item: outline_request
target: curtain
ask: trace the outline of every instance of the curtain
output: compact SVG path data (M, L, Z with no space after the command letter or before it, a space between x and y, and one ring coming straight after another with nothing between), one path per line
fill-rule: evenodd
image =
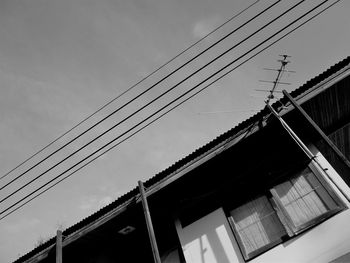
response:
M285 235L286 233L274 210L266 197L262 196L239 207L231 211L231 214L235 229L238 236L239 242L244 251L245 257L249 258L250 254L258 249L266 246L276 241L280 240L281 236Z
M297 228L302 225L319 216L336 207L335 203L308 167L301 174L300 176L285 182L274 187L271 191L275 198L279 199L280 202L284 208L295 228Z

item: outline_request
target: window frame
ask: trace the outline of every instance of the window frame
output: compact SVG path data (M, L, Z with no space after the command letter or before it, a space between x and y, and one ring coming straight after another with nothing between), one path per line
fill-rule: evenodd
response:
M230 213L233 210L238 207L227 209L225 209L229 224L231 228L239 249L244 260L247 262L268 251L278 245L297 236L302 233L316 226L347 208L347 206L330 184L325 178L326 175L324 170L319 169L312 160L308 165L301 167L291 175L285 177L280 183L296 178L302 175L301 172L308 167L315 177L336 205L336 208L331 209L320 215L297 227L293 227L294 225L288 213L279 199L274 196L272 189L279 184L275 182L275 183L257 195L252 199L244 201L241 205L245 205L254 199L263 196L265 196L272 207L285 230L286 234L281 236L280 238L246 255L243 243L235 226L234 220ZM324 200L320 197L321 201Z
M235 239L237 243L242 256L245 261L248 261L269 250L281 243L286 238L284 237L288 237L287 232L282 236L278 239L248 254L245 253L244 248L243 242L239 234L234 222L233 218L230 213L233 209L231 209L228 213L228 218L229 224L231 228ZM266 196L268 201L271 205L273 210L274 209L273 204L269 201L272 199L267 196L268 195L263 195L259 194L261 195L254 197L258 198L262 196ZM278 218L279 220L279 218L276 211L274 210ZM245 203L243 203L243 205L249 202L249 201ZM281 224L283 225L282 221Z
M312 161L311 163L304 168L309 168L313 174L320 184L331 198L337 206L337 207L326 212L318 216L299 226L295 226L290 216L283 205L280 201L272 187L270 191L273 196L272 201L277 207L278 211L282 212L284 219L279 218L282 223L286 223L288 228L293 234L289 236L294 236L319 223L323 221L333 215L345 209L347 207L343 201L336 193L331 187L322 174L325 171L320 172ZM298 174L293 176L284 181L292 180L290 179L296 178L302 174ZM323 201L321 197L319 198ZM287 231L289 235L289 231L287 230Z

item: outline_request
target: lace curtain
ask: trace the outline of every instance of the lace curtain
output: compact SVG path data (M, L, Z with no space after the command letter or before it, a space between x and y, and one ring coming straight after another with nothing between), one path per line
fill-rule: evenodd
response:
M239 207L231 211L231 214L239 241L244 251L245 257L249 258L251 253L255 251L279 240L286 233L274 210L266 197L262 196Z
M293 225L294 228L297 228L333 209L337 207L337 206L333 200L329 195L309 168L308 168L303 171L302 175L278 185L271 190L275 198L277 198L283 206L288 217Z

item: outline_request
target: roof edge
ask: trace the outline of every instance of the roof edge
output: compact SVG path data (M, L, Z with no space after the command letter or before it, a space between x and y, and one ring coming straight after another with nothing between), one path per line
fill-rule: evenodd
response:
M149 179L144 183L147 188L153 186L162 181L168 180L180 169L191 163L193 161L202 158L204 154L217 147L220 143L224 143L231 138L265 116L270 112L265 108L260 111L249 118L243 121L231 129L217 137L213 140L199 148L190 154L179 160L167 168ZM106 206L75 224L63 231L63 235L67 237L75 234L83 229L99 220L108 213L113 213L113 211L117 211L126 203L138 195L138 188L136 187L118 198L110 204ZM346 67L350 68L350 56L337 63L315 77L311 79L289 94L294 98L299 98L308 91L312 92L316 89L310 90L312 88L321 83L328 78ZM43 244L35 248L31 251L17 259L12 263L19 263L28 260L41 254L41 252L45 253L45 251L50 250L55 243L55 236ZM286 99L282 98L271 105L275 108L278 108L281 102L285 104Z

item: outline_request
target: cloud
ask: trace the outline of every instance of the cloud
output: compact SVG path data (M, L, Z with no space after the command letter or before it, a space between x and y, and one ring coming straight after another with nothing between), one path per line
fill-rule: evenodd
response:
M216 25L218 24L220 20L218 16L210 18L209 19L201 20L195 23L193 27L193 33L194 37L199 38L201 38L205 36L215 29Z
M23 218L16 222L13 222L6 224L3 226L3 230L8 232L12 234L19 233L30 228L32 228L37 226L40 224L40 220L36 218L30 218L32 219L25 218Z
M99 203L99 206L103 207L109 204L113 201L113 198L110 196L107 196L103 197L101 200L100 198L98 205Z
M96 211L101 208L109 204L114 200L112 196L106 196L100 197L95 195L91 195L93 196L84 197L79 206L79 209L85 211Z

